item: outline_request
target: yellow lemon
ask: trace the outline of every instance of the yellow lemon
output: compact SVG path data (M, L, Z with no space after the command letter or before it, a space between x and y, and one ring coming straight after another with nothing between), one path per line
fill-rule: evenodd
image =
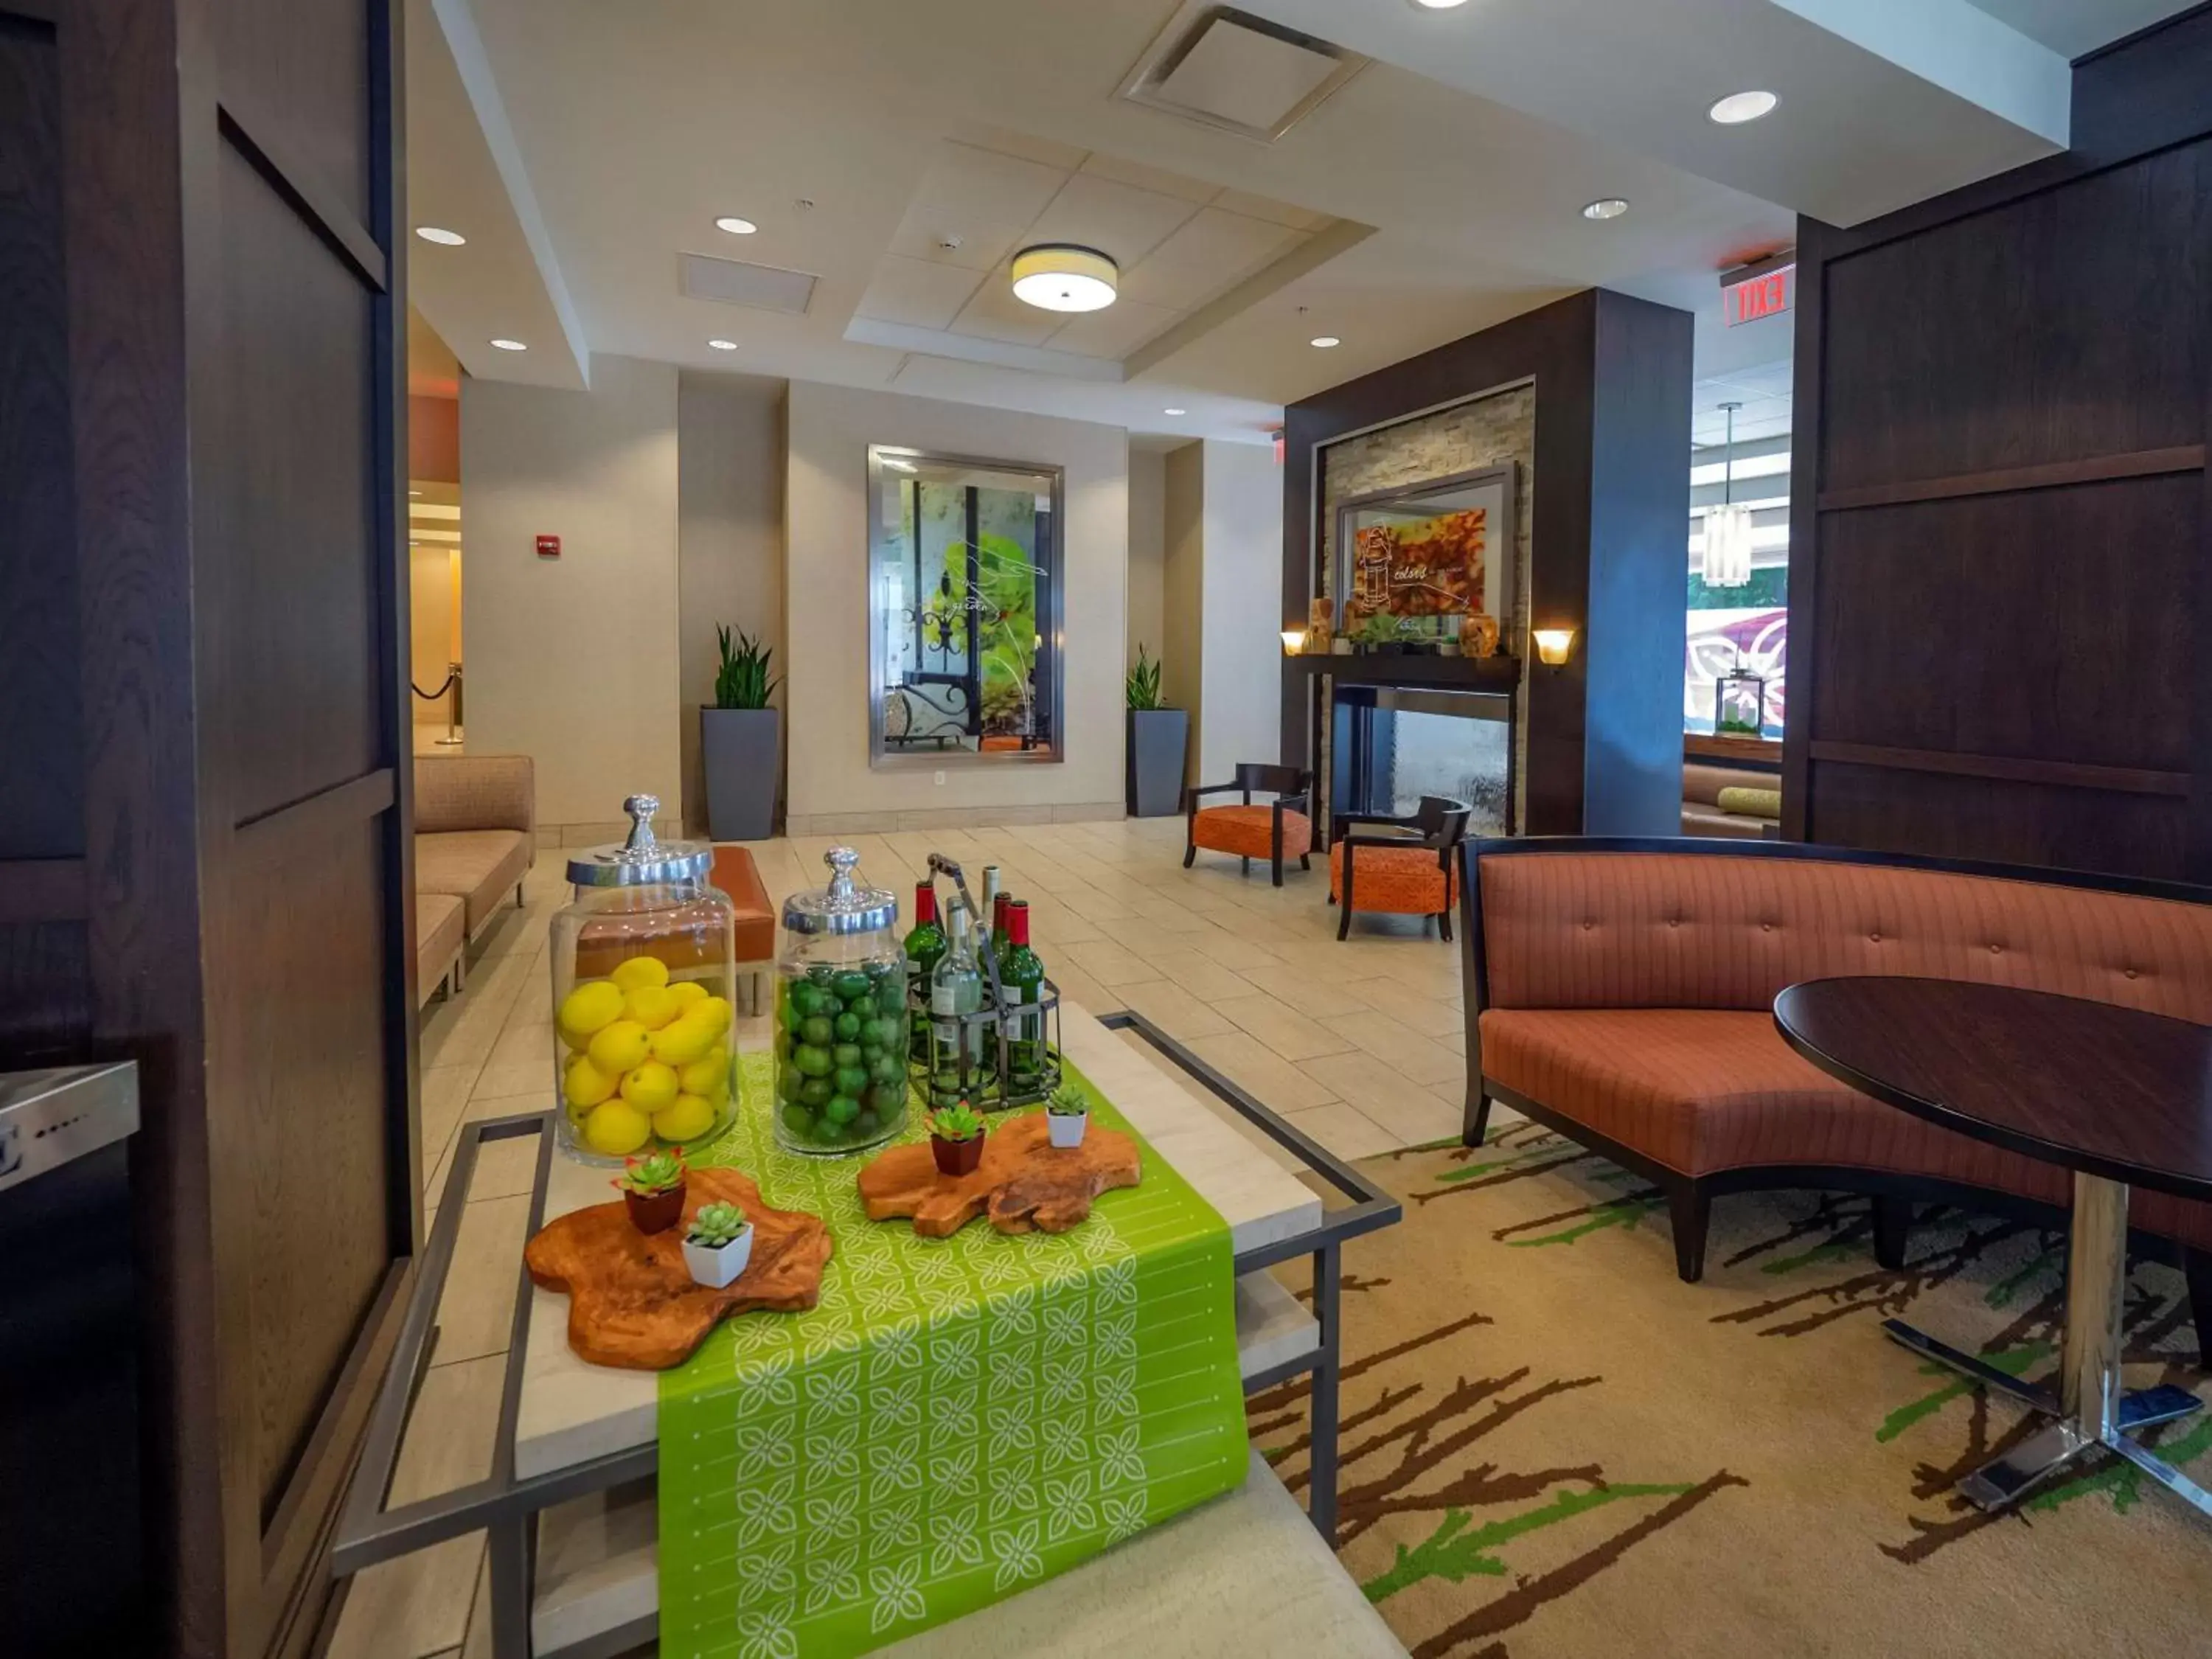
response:
M624 1101L642 1112L653 1113L670 1105L678 1095L678 1079L672 1068L659 1061L647 1060L632 1069L621 1079L620 1092Z
M576 986L562 1002L556 1016L556 1022L565 1035L586 1039L621 1017L623 1011L623 992L607 980L591 980Z
M710 1021L714 1030L718 1033L727 1029L731 1024L733 1012L731 1003L724 997L710 995L699 1001L689 1012L690 1017Z
M587 1050L590 1060L602 1072L618 1078L647 1059L649 1052L649 1036L644 1027L633 1020L621 1019L599 1030L592 1038Z
M693 1094L678 1094L672 1103L653 1115L653 1132L663 1140L679 1143L693 1142L704 1137L714 1127L716 1112L712 1102Z
M650 1041L653 1057L677 1068L685 1067L706 1055L716 1044L719 1032L710 1021L692 1015L679 1018L653 1033Z
M580 1054L588 1048L591 1034L574 1032L563 1026L556 1025L556 1032L561 1042L571 1052Z
M669 974L666 965L659 959L650 956L639 956L624 960L612 969L610 977L613 983L626 994L645 988L661 988L668 984Z
M632 989L626 997L625 1015L648 1031L655 1031L674 1021L680 1011L666 988L647 986Z
M729 1085L729 1059L727 1048L717 1043L705 1056L683 1066L679 1072L679 1085L683 1093L702 1096L718 1102L727 1094Z
M564 1097L571 1106L586 1108L596 1106L615 1094L618 1079L600 1070L587 1056L580 1055L570 1061L564 1073Z
M646 1113L620 1100L610 1100L592 1109L584 1126L584 1139L593 1151L610 1157L627 1156L644 1146L652 1134L651 1119Z
M705 986L695 981L683 981L670 984L667 988L678 1006L680 1014L690 1010L692 1006L707 998L709 994Z

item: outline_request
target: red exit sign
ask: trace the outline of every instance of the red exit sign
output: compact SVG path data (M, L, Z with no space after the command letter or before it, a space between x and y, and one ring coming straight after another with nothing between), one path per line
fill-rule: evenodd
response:
M556 558L561 556L562 547L560 536L552 534L539 534L535 537L535 551L540 558Z
M1794 263L1768 269L1749 268L1741 278L1723 278L1724 325L1731 327L1789 312L1793 308L1796 273Z

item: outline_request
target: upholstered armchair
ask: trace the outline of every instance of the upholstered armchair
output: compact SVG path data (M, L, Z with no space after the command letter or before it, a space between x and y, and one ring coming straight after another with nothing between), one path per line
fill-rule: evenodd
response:
M1232 782L1188 788L1185 798L1188 827L1184 867L1190 867L1200 848L1237 855L1246 873L1255 856L1270 860L1273 885L1282 886L1284 860L1297 857L1301 868L1309 868L1312 837L1310 814L1311 773L1285 766L1243 763L1237 765ZM1201 797L1233 792L1241 794L1241 805L1200 807ZM1254 805L1253 792L1273 793L1277 797L1271 804Z
M1339 815L1333 819L1330 858L1330 898L1340 907L1339 940L1347 938L1353 909L1437 917L1443 940L1452 939L1451 909L1458 896L1458 871L1454 852L1464 839L1472 808L1449 798L1422 797L1415 813L1396 817L1361 814ZM1378 827L1385 833L1358 834L1351 826Z

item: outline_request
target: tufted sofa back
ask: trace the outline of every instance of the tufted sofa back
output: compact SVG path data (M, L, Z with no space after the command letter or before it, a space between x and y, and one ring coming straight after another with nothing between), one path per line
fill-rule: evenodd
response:
M1812 978L1853 975L1908 975L1999 983L2088 998L2212 1024L2212 903L2120 894L2023 879L1798 857L1590 849L1506 853L1475 859L1480 919L1468 947L1483 951L1489 1006L1517 1008L1632 1007L1765 1008L1784 986Z

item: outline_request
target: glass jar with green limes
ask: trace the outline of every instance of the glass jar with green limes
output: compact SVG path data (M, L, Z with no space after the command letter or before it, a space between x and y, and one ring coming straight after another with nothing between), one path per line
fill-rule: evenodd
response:
M775 1136L784 1149L810 1155L836 1155L875 1146L896 1135L906 1123L908 1040L906 958L897 933L898 904L893 893L866 886L859 878L857 853L842 846L824 854L832 876L826 887L793 895L782 910L784 944L778 966L775 1054Z
M578 852L567 866L574 900L552 920L550 947L554 1024L554 1090L562 1107L557 1132L562 1148L585 1161L617 1164L633 1154L668 1148L695 1148L717 1138L734 1121L737 1072L733 1055L735 906L711 881L714 850L706 843L660 842L651 826L658 799L641 794L624 802L634 824L625 842Z

